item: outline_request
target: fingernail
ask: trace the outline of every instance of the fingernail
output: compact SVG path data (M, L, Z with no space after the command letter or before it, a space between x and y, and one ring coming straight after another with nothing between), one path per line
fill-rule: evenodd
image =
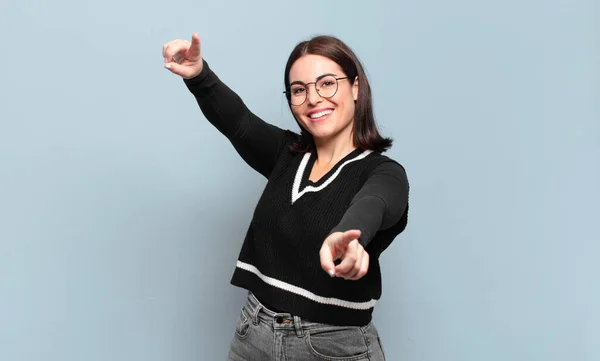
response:
M328 272L330 276L330 277L334 277L335 273L334 274L334 270L330 269L332 270L329 270Z
M166 64L165 67L165 68L170 69L171 69L171 65L170 64Z

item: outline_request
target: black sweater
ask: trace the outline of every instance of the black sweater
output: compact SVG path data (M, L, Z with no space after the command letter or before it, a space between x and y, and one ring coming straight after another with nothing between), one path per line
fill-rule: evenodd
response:
M357 149L348 154L317 182L308 180L317 152L302 153L289 150L299 135L265 122L250 111L239 97L220 80L204 60L203 70L197 77L183 81L195 97L204 115L231 143L248 165L268 179L267 184L257 205L243 244L231 282L235 285L249 290L264 303L311 321L339 325L365 325L370 322L374 305L381 295L381 281L379 255L407 225L409 183L403 167L388 157L374 151ZM369 271L360 280L346 280L336 277L332 278L321 268L319 251L326 237L333 232L357 229L362 232L359 241L370 255Z

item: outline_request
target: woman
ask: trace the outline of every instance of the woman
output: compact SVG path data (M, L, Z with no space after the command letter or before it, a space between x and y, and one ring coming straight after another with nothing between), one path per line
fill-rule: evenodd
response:
M191 43L185 40L174 40L163 45L165 67L182 78L206 117L232 144L247 164L267 178L268 182L257 205L233 274L232 284L250 290L247 302L241 311L229 353L229 360L385 360L377 330L371 321L374 305L381 295L380 254L406 226L408 207L408 182L403 166L381 154L391 146L392 141L380 135L375 124L369 84L361 64L350 48L335 37L320 36L298 44L289 56L284 75L285 93L293 115L301 129L300 135L265 122L248 110L240 98L219 79L201 56L199 36L194 33Z

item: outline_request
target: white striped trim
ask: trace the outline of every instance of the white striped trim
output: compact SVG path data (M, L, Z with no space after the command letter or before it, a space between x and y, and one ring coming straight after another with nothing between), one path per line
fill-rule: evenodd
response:
M331 177L318 187L314 187L309 185L304 188L301 193L299 189L301 181L307 166L311 153L307 152L304 156L300 164L295 177L293 185L292 194L292 205L296 201L303 195L309 192L316 192L321 190L330 184L340 173L343 167L352 162L360 160L372 153L372 150L366 150L354 158L348 160L341 165Z
M318 303L337 306L351 309L362 310L368 310L374 307L377 301L378 300L373 299L367 302L355 302L329 297L322 297L302 288L290 284L264 275L253 265L239 261L237 261L237 267L255 274L257 276L265 283L272 286L283 290L292 293L302 296L310 300Z

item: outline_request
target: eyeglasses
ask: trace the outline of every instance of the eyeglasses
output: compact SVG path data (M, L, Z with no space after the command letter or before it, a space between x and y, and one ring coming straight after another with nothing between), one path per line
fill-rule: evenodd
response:
M308 95L308 84L315 84L315 89L318 95L323 98L330 98L334 96L338 89L338 81L349 78L348 76L342 77L336 77L330 74L326 74L317 78L316 82L303 83L299 82L295 82L290 85L289 90L282 92L289 95L288 100L291 105L296 106L300 106L306 102Z

